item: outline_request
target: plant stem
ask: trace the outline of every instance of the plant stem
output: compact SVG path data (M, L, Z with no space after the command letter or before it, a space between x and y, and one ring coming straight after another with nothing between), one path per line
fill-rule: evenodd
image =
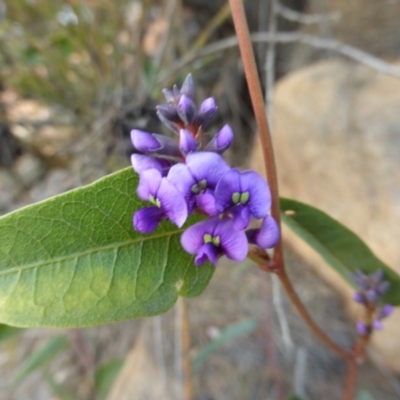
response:
M271 214L280 226L280 210L278 188L278 183L271 137L268 123L264 107L263 95L261 89L253 50L244 10L243 4L241 0L229 0L240 51L254 112L258 128L266 170L272 196L272 201Z
M346 360L353 359L353 355L349 352L347 352L338 345L333 342L316 324L302 303L294 289L290 280L289 279L285 269L281 268L276 271L276 273L290 300L302 318L306 323L310 329L321 342L323 343L339 356Z
M356 386L357 378L357 374L358 368L357 363L355 357L353 357L348 359L348 363L347 377L344 395L344 400L353 400L354 398Z
M281 228L279 196L277 175L271 136L265 111L263 97L248 27L242 0L229 0L231 11L248 86L255 116L257 123L268 180L271 189L272 201L271 214ZM353 356L333 342L315 323L297 295L285 271L282 247L282 240L280 239L274 250L273 263L272 267L260 263L259 267L265 271L272 271L276 272L291 301L300 315L311 330L323 343L341 357L347 360Z

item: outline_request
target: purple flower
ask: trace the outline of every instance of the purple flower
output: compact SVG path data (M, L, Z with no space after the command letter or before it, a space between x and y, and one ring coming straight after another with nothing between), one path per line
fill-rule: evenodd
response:
M356 325L357 329L357 332L362 336L366 336L369 332L369 327L368 329L367 325L360 321L357 321Z
M181 97L177 106L177 111L179 116L186 126L194 122L196 115L196 107L192 99L189 97L183 94Z
M205 129L207 125L208 125L215 114L217 110L217 106L216 106L214 98L210 97L203 101L201 105L197 116L196 121L198 125Z
M134 147L139 151L143 153L154 153L166 156L178 157L181 155L178 144L172 139L166 136L160 134L150 133L135 129L131 131L131 140Z
M172 167L168 174L168 179L184 196L188 204L189 213L191 213L196 204L196 197L200 195L207 195L201 197L201 204L205 207L203 211L214 209L214 213L209 215L214 215L216 211L214 197L211 191L214 189L222 175L229 171L229 167L219 154L210 152L197 152L188 155L186 158L186 164L177 164Z
M136 173L140 174L144 171L150 169L155 169L160 172L162 176L166 176L170 168L174 164L170 160L162 159L140 154L132 154L131 159L132 167Z
M181 243L183 247L188 253L196 255L195 260L195 265L199 266L204 263L207 259L214 265L216 265L218 258L225 254L230 259L241 262L246 258L248 251L248 245L246 236L244 232L233 229L233 223L231 219L222 219L214 218L209 220L200 222L188 228L183 234L181 238Z
M393 313L394 309L394 307L393 306L389 304L385 304L379 311L377 317L378 320L382 320L388 317Z
M230 147L233 141L234 137L233 131L229 125L225 125L213 138L208 144L205 149L207 151L212 151L217 152L221 154Z
M179 131L183 126L183 124L178 114L176 107L168 105L158 105L157 107L156 105L157 115L160 120L167 128L171 130L175 133L179 133Z
M278 243L280 235L278 224L276 222L269 214L263 220L261 227L258 229L250 229L246 231L246 234L250 243L253 243L265 249L272 248Z
M196 141L190 133L190 132L184 129L180 129L180 137L179 146L182 153L187 154L188 154L197 150L197 143Z
M142 233L149 233L155 230L160 222L167 217L169 219L180 228L186 220L188 214L185 200L178 190L156 169L148 169L141 172L137 193L140 199L151 202L153 206L143 208L135 212L133 220L133 224L136 230Z
M378 270L374 273L368 274L363 273L361 270L357 270L354 274L351 275L351 278L358 288L358 290L353 298L356 302L367 305L368 304L372 305L376 305L383 294L389 289L390 285L389 281L384 281L384 274L382 270Z
M253 171L249 171L241 172L236 169L232 169L221 177L215 189L216 208L220 213L228 211L233 215L235 229L243 229L247 227L250 221L250 215L258 220L267 216L271 206L271 194L267 182L257 173Z
M195 88L193 79L191 74L189 73L186 77L181 87L180 92L182 94L187 96L192 99L194 98L195 92Z

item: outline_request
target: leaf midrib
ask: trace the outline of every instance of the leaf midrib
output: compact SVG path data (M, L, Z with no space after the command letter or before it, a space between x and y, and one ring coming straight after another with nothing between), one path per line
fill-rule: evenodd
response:
M179 229L172 232L168 232L160 233L156 235L152 235L147 237L141 237L122 242L115 242L111 244L94 248L88 250L72 253L68 255L60 257L55 257L45 261L40 261L23 265L13 266L5 270L0 271L0 276L19 272L33 268L37 268L38 267L74 259L95 253L103 250L107 250L119 248L133 244L161 238L175 235L183 232L185 229Z

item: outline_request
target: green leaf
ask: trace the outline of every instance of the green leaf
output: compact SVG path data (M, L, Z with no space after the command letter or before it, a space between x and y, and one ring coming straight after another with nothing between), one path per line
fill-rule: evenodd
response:
M118 375L124 363L124 360L115 359L117 360L112 360L100 366L96 369L94 378L97 395L97 400L102 400L106 398L110 389L111 389L113 383L115 379Z
M284 198L281 198L282 220L299 236L305 241L324 258L326 262L338 272L350 284L354 287L354 285L350 278L351 273L359 269L367 273L371 273L380 269L384 271L385 279L391 283L390 289L383 297L383 301L395 305L400 305L400 276L376 257L363 241L351 231L340 223L323 212L309 205L296 201Z
M194 266L193 256L187 254L180 245L180 236L183 231L165 220L153 234L143 235L135 231L132 226L132 214L143 205L136 196L137 176L130 167L87 186L22 209L0 218L0 322L18 326L82 327L160 314L173 307L179 295L190 297L199 295L207 285L215 269L209 263L199 268ZM199 217L192 217L191 222L195 221Z
M62 350L66 347L67 343L67 339L64 335L55 337L47 341L45 345L39 349L26 359L21 367L16 374L14 379L14 383L17 384L21 382L27 375L49 362L53 358Z
M3 324L0 324L0 343L23 332L25 330L23 329L14 327Z
M228 342L236 338L254 330L257 326L256 320L250 319L249 320L241 321L237 323L230 325L228 328L224 329L218 337L203 347L199 352L193 362L193 369L199 369L206 359L215 351L224 345Z

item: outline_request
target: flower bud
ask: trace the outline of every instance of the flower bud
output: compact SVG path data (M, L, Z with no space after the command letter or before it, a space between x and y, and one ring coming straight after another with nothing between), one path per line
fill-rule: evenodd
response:
M368 328L363 322L359 321L358 320L356 324L357 330L357 332L360 334L358 335L364 336L368 334Z
M215 101L213 97L210 97L203 101L200 107L199 112L197 119L198 124L204 129L209 123L215 114L217 110L217 105L216 107Z
M191 74L188 74L184 81L180 90L180 93L192 99L194 99L195 92L195 88L193 79Z
M393 313L394 309L394 307L389 304L386 304L380 309L377 316L377 320L382 320L388 317Z
M230 126L227 124L218 132L208 144L205 149L207 151L213 151L221 154L226 150L229 148L233 141L234 135L232 130Z
M150 133L135 129L131 131L131 140L134 148L141 152L147 153L148 152L154 152L161 149L161 145L157 139Z
M194 120L196 116L196 107L193 101L188 96L184 95L182 95L180 99L178 104L177 109L178 114L182 120L185 124L186 125L191 124Z
M180 132L180 136L179 147L181 151L185 154L188 154L194 151L196 151L197 147L197 143L196 141L190 133L190 132L185 129L181 129Z

